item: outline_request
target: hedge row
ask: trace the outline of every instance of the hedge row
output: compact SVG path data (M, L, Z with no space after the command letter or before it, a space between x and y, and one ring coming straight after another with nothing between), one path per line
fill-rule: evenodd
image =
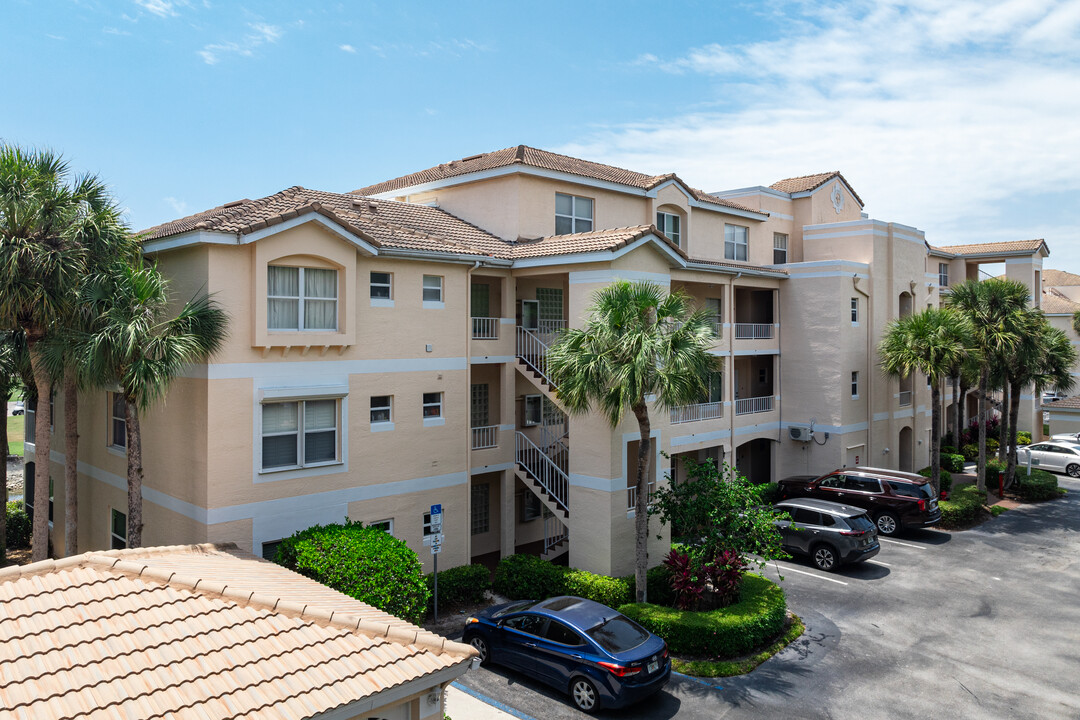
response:
M489 570L483 564L470 564L439 571L438 598L440 608L449 608L454 606L478 604L484 601L491 586ZM433 606L435 592L434 574L430 573L425 576L428 589L432 596L429 602L429 609Z
M6 506L6 548L11 549L24 549L30 547L32 532L32 525L30 519L23 506L22 502L16 501L9 501Z
M948 456L942 455L942 467L940 471L940 491L947 493L951 491L952 485L952 478L949 470L945 468L944 458ZM932 473L930 466L918 471L918 474L931 479ZM963 457L961 456L952 456L955 457Z
M775 583L748 572L743 579L739 602L724 608L708 611L684 611L649 603L621 605L617 610L667 641L670 649L675 654L695 656L708 656L721 659L739 656L761 646L783 631L787 611L784 593Z
M636 585L634 576L615 578L553 564L533 555L514 555L503 559L497 567L493 584L494 591L511 599L529 599L538 600L560 595L573 595L593 600L610 607L616 607L629 602L635 597ZM674 602L668 571L663 565L648 570L647 581L647 595L649 599L662 604ZM440 592L442 588L442 579L440 575Z
M964 485L952 495L949 500L943 500L938 503L942 514L941 523L942 527L961 527L976 522L980 517L985 499L985 493L980 493L975 485Z
M1032 469L1030 476L1021 469L1017 468L1016 480L1020 482L1017 492L1022 499L1029 501L1040 501L1052 499L1059 496L1058 487L1058 480L1056 476L1046 471L1039 469Z

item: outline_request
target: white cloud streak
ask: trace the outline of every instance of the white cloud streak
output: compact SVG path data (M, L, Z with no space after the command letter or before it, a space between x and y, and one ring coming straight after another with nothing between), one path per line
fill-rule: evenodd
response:
M1053 266L1080 265L1078 230L1063 218L1047 217L1041 207L1020 213L1016 208L1056 193L1080 191L1080 34L1080 0L953 0L870 0L848 3L801 2L786 6L794 29L773 40L741 45L707 45L671 59L642 54L632 65L700 79L716 92L710 109L601 128L559 151L654 173L673 171L708 190L772 183L780 178L840 169L864 198L871 216L919 226L935 244L1045 236L1051 243Z
M238 55L244 57L249 57L253 55L256 48L268 43L273 43L280 39L284 33L279 27L263 23L255 23L249 25L251 32L246 34L239 40L205 45L198 53L205 63L212 65L217 64L225 55Z
M339 49L344 52L352 54L356 54L357 50L354 46L347 44L339 45Z
M135 4L147 11L162 18L175 17L179 14L175 9L178 3L167 0L134 0Z

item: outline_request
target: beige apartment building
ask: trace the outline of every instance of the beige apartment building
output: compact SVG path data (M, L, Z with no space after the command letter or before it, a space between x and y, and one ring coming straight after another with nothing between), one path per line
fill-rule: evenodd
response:
M607 575L631 573L637 426L632 417L613 430L599 415L567 417L546 371L546 351L562 329L581 325L593 292L617 279L648 280L688 294L715 314L717 371L699 404L653 411L653 483L679 475L686 457L730 462L756 482L859 464L913 470L929 464L930 394L926 377L884 378L874 350L888 321L940 302L950 283L978 276L980 264L1005 262L1008 274L1037 290L1047 247L1042 241L933 248L918 228L869 218L859 195L838 171L712 194L692 188L674 174L652 176L520 146L460 159L342 195L293 187L259 200L239 200L146 231L145 247L184 298L204 290L214 293L231 315L231 334L223 351L176 382L165 403L144 417L144 542L149 545L229 541L264 556L296 530L349 518L381 526L410 543L430 570L428 507L443 507L442 568L527 551ZM80 401L80 550L124 546L125 470L122 404L102 390ZM61 478L63 455L54 450L52 476ZM1036 404L1028 397L1024 423L1032 425ZM29 444L28 475L36 464Z

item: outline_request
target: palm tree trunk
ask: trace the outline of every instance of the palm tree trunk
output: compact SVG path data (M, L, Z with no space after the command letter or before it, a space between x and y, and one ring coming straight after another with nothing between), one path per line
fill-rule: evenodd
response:
M78 474L77 470L78 454L78 396L74 366L69 365L65 370L63 382L64 395L65 451L65 556L70 557L78 554L77 545L78 494L77 489Z
M134 398L128 395L126 399L126 414L125 418L127 450L128 509L127 526L127 544L129 548L141 547L142 519L142 490L143 470L141 448L141 433L137 406Z
M932 383L932 417L931 440L931 474L933 487L935 495L939 494L940 486L940 435L942 414L941 403L940 380L935 378Z
M989 370L988 366L984 364L980 372L978 388L978 408L977 412L978 434L977 489L985 496L986 487L985 476L987 459L986 450L986 408L987 402L986 398Z
M956 445L959 450L963 444L961 436L965 428L966 414L966 397L970 388L968 384L961 377L960 384L960 395L957 407L957 432Z
M52 394L52 381L46 368L39 344L40 339L28 331L27 341L32 371L37 392L37 403L35 415L35 472L34 495L32 503L34 509L32 533L32 561L37 562L48 558L49 531L48 520L51 440L51 423L50 402Z
M960 420L961 416L960 409L959 382L959 375L952 376L952 384L954 408L953 415L953 441L952 445L959 450L961 445L960 438L960 429L961 431Z
M1002 464L1006 461L1008 449L1006 439L1009 435L1012 424L1009 418L1009 412L1011 408L1010 395L1010 390L1011 380L1007 378L1003 386L1001 422L999 426L999 440L998 459Z
M5 420L0 423L0 448L3 448L3 464L0 470L0 568L6 564L6 509L8 500L7 487L7 478L8 436L6 410L10 395L4 392L0 397L5 411Z
M1019 383L1014 381L1010 398L1009 414L1010 418L1009 426L1010 430L1008 440L1007 466L1006 473L1006 481L1011 483L1015 476L1018 457L1017 456L1017 429L1020 401L1020 392L1021 388Z
M647 548L648 534L648 515L647 517L649 464L651 453L651 425L646 404L642 399L632 409L638 421L640 434L637 469L635 513L635 570L636 602L643 603L647 602L647 580L648 558Z

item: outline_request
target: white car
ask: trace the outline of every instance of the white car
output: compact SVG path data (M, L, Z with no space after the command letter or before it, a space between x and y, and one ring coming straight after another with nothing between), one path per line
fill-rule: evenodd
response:
M1067 397L1064 393L1056 392L1046 392L1042 394L1041 400L1042 404L1050 404Z
M1046 470L1066 473L1071 477L1080 478L1080 444L1051 440L1033 444L1025 448L1019 448L1017 461L1020 466L1026 467L1030 456L1032 467L1036 467Z
M1051 441L1055 441L1070 444L1076 444L1080 445L1080 433L1069 433L1065 434L1059 434L1053 435L1048 439Z

